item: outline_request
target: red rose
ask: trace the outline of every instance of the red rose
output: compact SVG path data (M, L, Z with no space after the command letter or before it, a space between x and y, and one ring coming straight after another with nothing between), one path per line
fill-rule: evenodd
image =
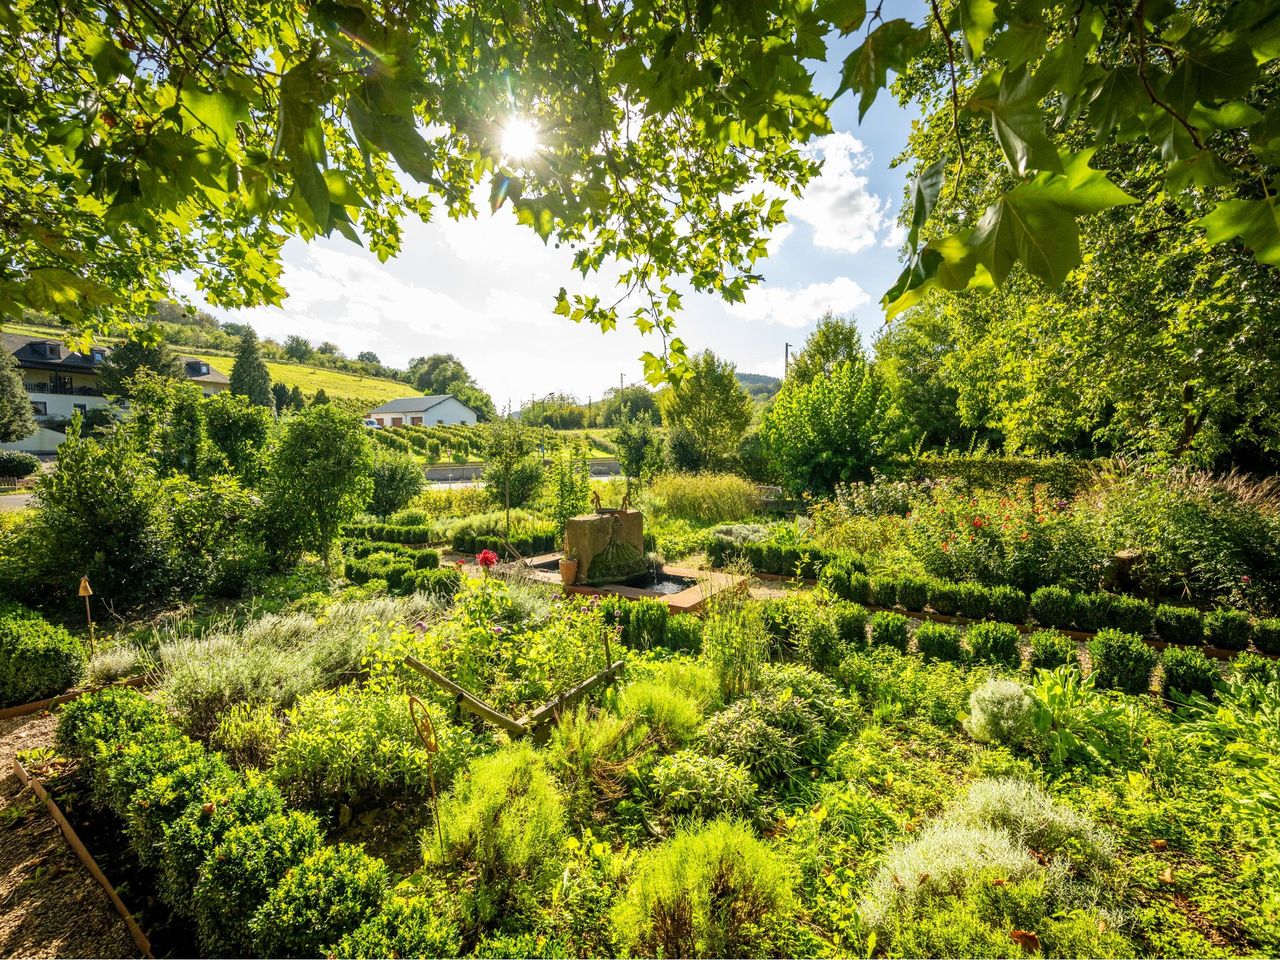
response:
M476 555L476 561L482 568L489 569L496 565L498 561L498 557L496 553L488 548Z

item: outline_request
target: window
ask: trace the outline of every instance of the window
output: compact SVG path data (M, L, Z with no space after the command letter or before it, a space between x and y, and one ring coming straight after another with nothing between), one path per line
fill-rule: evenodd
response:
M45 342L43 345L44 349L43 351L45 359L61 359L61 347L58 343L52 342Z
M414 416L410 418L410 425L421 425L424 419L420 416Z
M437 425L444 425L444 420L442 419L438 419L437 421Z
M391 426L396 427L401 426L403 422L403 418L399 417L391 417Z
M106 353L104 348L95 347L91 349L91 359L92 363L96 364L104 362Z
M32 401L33 416L47 416L47 402L43 401Z
M79 412L83 414L87 414L87 405L83 403L73 403L74 410Z

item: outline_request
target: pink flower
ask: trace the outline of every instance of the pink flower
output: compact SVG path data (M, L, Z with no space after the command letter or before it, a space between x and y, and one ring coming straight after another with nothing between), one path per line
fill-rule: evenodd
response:
M476 555L476 560L479 565L486 570L495 566L498 562L498 557L496 553L489 549L485 549Z
M1251 578L1246 575L1241 578L1242 584L1247 585L1251 583Z

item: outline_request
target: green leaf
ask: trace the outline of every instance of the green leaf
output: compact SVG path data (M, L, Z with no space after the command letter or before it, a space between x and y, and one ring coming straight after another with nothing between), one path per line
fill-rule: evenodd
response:
M866 19L866 0L821 0L817 6L816 13L823 20L829 23L844 35L855 32Z
M330 227L330 195L322 168L326 159L324 142L323 119L318 103L322 95L314 61L309 58L289 69L281 79L280 90L278 148L289 160L293 175L296 197L302 200L302 205L294 204L300 215L308 212L316 229L327 233Z
M932 211L944 181L946 165L945 157L923 169L912 182L910 189L912 216L907 241L908 246L914 250L918 242L919 232Z
M995 0L959 0L957 8L961 29L964 36L970 59L976 61L981 55L987 39L992 35L995 23L996 7Z
M1044 132L1043 115L1039 102L1043 94L1025 66L1011 71L994 70L984 77L967 104L967 109L990 113L993 133L1014 173L1022 177L1030 169L1061 172L1062 168L1057 150Z
M1136 68L1124 66L1111 70L1097 86L1091 98L1089 110L1089 119L1099 139L1106 138L1117 125L1121 125L1121 136L1127 135L1132 125L1131 120L1140 107L1148 101Z
M925 49L929 41L929 29L915 27L906 19L895 19L883 23L868 35L862 44L847 57L843 66L841 83L834 97L838 97L849 89L859 93L859 122L863 118L881 89L885 87L889 70L901 71L910 59Z
M1226 200L1219 203L1212 212L1194 222L1205 229L1208 241L1215 244L1238 238L1252 252L1259 262L1280 267L1280 214L1273 199L1257 200Z
M249 120L248 104L238 94L220 91L206 92L189 86L181 91L180 103L189 116L184 119L184 126L189 130L193 128L206 128L220 143L232 143L236 137L236 123Z

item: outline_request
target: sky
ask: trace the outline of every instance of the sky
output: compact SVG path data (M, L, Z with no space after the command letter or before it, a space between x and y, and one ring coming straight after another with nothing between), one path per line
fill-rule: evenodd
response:
M305 336L314 343L331 340L351 356L370 349L385 363L403 367L412 356L454 353L501 408L554 392L572 393L585 402L620 384L642 382L641 353L661 351L661 341L620 323L608 334L589 324L576 324L552 313L556 291L608 292L608 280L585 281L571 266L571 251L544 244L530 229L517 225L508 205L491 215L486 204L476 219L405 222L400 256L382 265L373 254L338 236L311 242L292 240L285 246L283 283L290 296L280 306L233 311L210 308L219 318L251 323L261 337ZM858 125L855 98L847 93L832 108L833 133L806 146L824 165L801 198L788 201L788 222L774 232L768 258L756 264L764 278L740 305L692 292L685 296L676 331L691 353L710 348L745 372L782 375L785 343L797 351L825 311L856 317L866 343L884 326L880 297L898 275L902 231L896 224L907 174L889 165L905 146L913 116L885 92ZM854 41L834 41L826 63L814 65L819 90L830 94L839 86L839 65ZM178 284L196 305L204 305L191 284ZM889 0L886 6L916 7L914 0Z

